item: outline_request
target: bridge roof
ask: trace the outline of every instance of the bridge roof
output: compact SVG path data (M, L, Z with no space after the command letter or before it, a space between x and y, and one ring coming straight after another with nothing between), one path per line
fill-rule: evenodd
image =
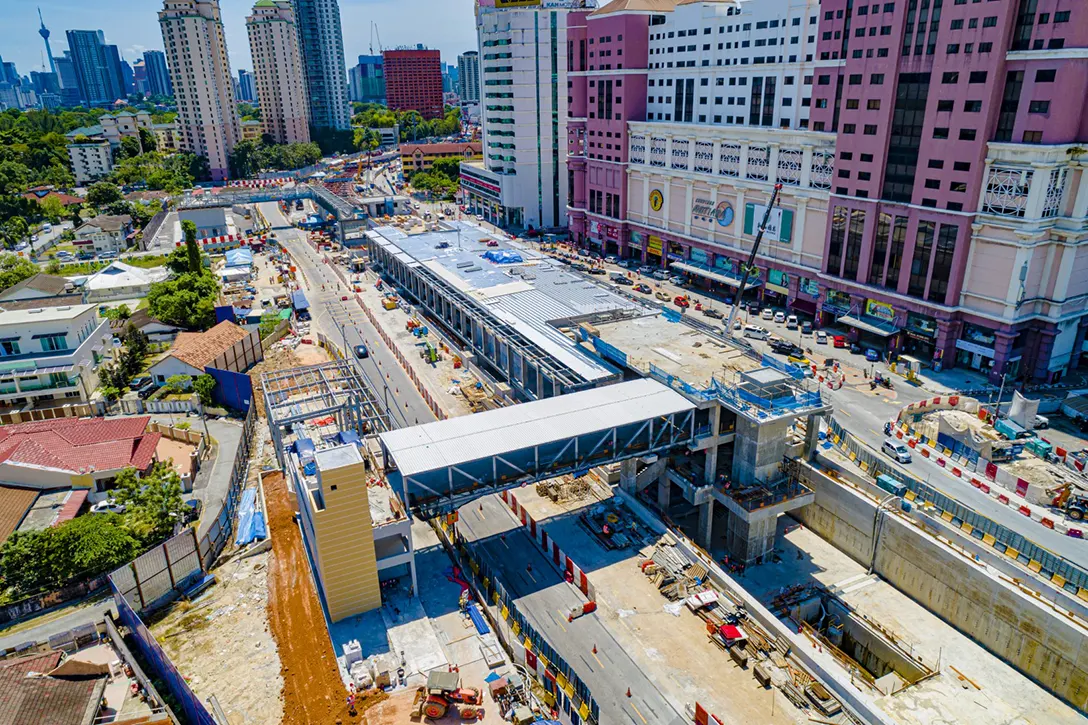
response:
M695 406L681 394L654 380L641 379L408 428L381 433L380 439L404 477L439 470L506 453L641 422L656 417L693 410Z

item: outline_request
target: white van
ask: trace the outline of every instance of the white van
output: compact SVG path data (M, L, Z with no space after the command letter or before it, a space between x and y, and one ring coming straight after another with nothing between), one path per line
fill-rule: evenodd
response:
M746 337L759 340L766 340L770 334L767 329L757 325L746 325L743 332L743 336Z
M902 442L896 439L891 438L887 438L882 445L881 450L898 462L904 464L911 463L912 459L910 449Z

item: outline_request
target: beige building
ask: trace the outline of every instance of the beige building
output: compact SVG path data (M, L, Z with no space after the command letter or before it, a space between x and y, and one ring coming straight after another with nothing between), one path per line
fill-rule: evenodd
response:
M240 122L242 140L259 140L263 132L263 125L261 121L255 120L245 120Z
M255 84L258 102L261 108L263 132L268 134L278 143L304 143L310 141L308 120L309 114L295 13L290 0L258 0L246 21L254 67Z
M180 150L180 142L178 130L178 126L176 122L171 122L167 123L154 124L152 129L156 136L159 152L172 152Z
M105 114L98 119L102 130L102 135L114 146L119 146L122 138L129 137L139 139L139 129L152 130L153 124L149 113L142 111L135 113L124 111L114 115ZM148 152L153 149L143 149Z
M218 0L165 0L159 18L168 64L178 106L178 121L181 149L207 157L213 179L219 181L229 177L228 155L241 137L234 96L232 78Z
M90 139L85 142L79 143L74 142L67 145L70 161L77 185L82 185L103 177L113 170L112 149L109 141L102 139Z
M85 222L74 231L76 237L74 243L81 251L94 251L95 253L124 251L128 245L128 239L133 231L132 217L128 215L99 215Z

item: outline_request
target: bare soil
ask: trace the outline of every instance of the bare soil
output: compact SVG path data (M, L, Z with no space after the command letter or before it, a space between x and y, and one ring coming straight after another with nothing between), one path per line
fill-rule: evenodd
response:
M268 620L279 650L283 683L282 698L284 712L283 725L340 725L363 722L362 713L386 697L383 692L357 698L355 715L349 712L346 700L348 693L340 677L337 663L324 622L324 615L314 587L300 532L294 521L293 509L282 473L274 473L264 478L269 515L269 531L273 544L273 554L269 570Z

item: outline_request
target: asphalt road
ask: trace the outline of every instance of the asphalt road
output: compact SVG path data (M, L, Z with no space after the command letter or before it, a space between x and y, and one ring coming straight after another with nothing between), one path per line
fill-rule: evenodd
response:
M575 589L561 579L557 571L521 527L517 525L510 511L497 495L478 499L460 509L458 525L465 538L493 565L500 580L515 599L520 610L540 633L563 657L589 688L600 709L600 722L610 725L670 725L675 722L682 722L680 714L661 694L647 675L614 639L597 615L591 614L568 622L566 613L575 607L581 607L584 601ZM632 697L626 696L629 687Z
M330 339L339 341L353 351L360 344L366 345L371 356L356 362L375 387L378 397L387 402L396 425L402 427L435 421L435 417L391 352L330 266L323 261L324 256L315 251L305 239L305 233L289 225L274 201L259 206L280 241L290 253L300 269L299 283L311 305L312 327L322 332Z

